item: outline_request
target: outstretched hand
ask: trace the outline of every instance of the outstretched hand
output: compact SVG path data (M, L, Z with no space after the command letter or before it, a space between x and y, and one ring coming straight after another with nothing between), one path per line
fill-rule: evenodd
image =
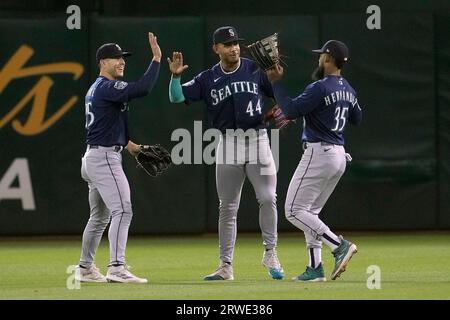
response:
M269 80L269 81L273 83L274 82L279 81L282 79L284 71L283 67L279 64L277 64L272 68L267 70L266 73Z
M160 62L162 55L161 50L157 42L157 38L153 33L149 32L148 34L149 38L149 41L153 55L153 60L159 62Z
M188 68L188 65L183 65L183 54L180 52L173 52L172 60L169 58L167 58L170 70L173 75L173 76L178 77L182 74L183 71Z

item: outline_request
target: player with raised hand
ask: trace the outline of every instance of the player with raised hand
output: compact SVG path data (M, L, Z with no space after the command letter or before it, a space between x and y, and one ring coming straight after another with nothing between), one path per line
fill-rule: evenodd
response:
M122 167L122 156L121 152L125 147L132 156L138 156L143 147L130 140L128 117L129 107L128 102L132 99L148 95L156 82L159 74L161 51L156 38L153 34L149 33L149 42L153 56L152 60L143 76L137 82L127 82L119 80L124 76L125 64L124 57L131 56L130 52L124 52L116 43L107 43L98 48L96 55L96 61L100 70L100 74L88 91L85 98L86 110L87 149L82 159L81 176L88 184L89 192L90 217L83 234L81 259L75 276L78 281L89 282L147 283L147 279L138 277L130 272L125 260L125 252L128 235L128 231L133 215L129 184ZM100 273L94 262L95 256L104 231L110 222L108 237L110 246L110 260L106 277Z
M213 35L213 50L221 60L211 68L200 73L192 80L181 85L180 76L188 66L184 65L182 52L174 52L172 58L167 59L172 75L169 87L169 98L171 102L190 104L197 101L203 101L206 105L209 119L213 127L223 132L216 153L216 184L219 201L219 222L220 264L215 272L206 276L203 280L234 280L232 265L237 226L236 222L243 184L247 176L253 186L259 205L259 221L262 232L264 251L262 263L268 270L271 277L275 279L283 279L284 272L277 256L276 248L278 239L277 230L276 185L277 180L275 164L269 143L264 116L265 110L263 96L273 97L273 91L265 73L251 60L240 57L239 35L234 27L226 26L217 29ZM260 150L258 159L250 159L251 150ZM245 145L245 151L233 154L233 150Z
M357 100L356 93L347 80L342 77L341 71L348 58L348 48L344 43L334 40L330 40L320 49L312 51L320 54L319 65L313 74L314 82L307 86L304 92L297 97L292 99L287 95L281 83L283 75L283 68L279 65L267 71L268 77L272 84L276 100L288 120L304 117L302 140L305 151L290 183L286 199L285 208L286 217L291 223L304 232L310 259L306 271L293 279L297 281L326 281L323 267L321 251L323 242L330 247L335 259L335 265L330 279L335 280L345 269L348 262L357 250L356 245L333 233L327 225L319 219L319 214L344 172L349 155L345 153L343 132L348 122L359 124L362 118L362 112Z

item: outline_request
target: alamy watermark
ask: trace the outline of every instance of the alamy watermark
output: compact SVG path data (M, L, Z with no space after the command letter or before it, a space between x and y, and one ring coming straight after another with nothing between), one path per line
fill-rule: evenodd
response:
M375 265L371 265L367 267L367 271L365 272L370 275L367 279L366 284L367 288L371 290L376 289L381 289L381 270L379 266Z
M66 280L66 285L67 289L72 290L81 288L80 281L76 279L79 279L79 275L80 269L77 265L69 265L66 270L66 273L69 274L69 275Z
M279 129L269 129L271 140L269 143L268 129L228 129L223 132L217 129L213 128L208 129L203 132L202 121L194 121L193 136L187 128L179 128L173 131L171 137L171 141L179 141L171 150L172 161L175 165L184 164L228 164L233 165L256 164L261 166L261 175L273 175L278 171L279 163ZM204 142L210 143L203 147Z
M369 30L376 30L374 29L380 30L381 28L381 10L379 6L377 5L371 5L367 7L366 12L366 13L371 15L366 19L366 25Z
M67 29L72 30L80 30L81 28L81 10L79 6L77 5L69 5L66 10L66 14L71 14L67 17L66 21L66 25Z

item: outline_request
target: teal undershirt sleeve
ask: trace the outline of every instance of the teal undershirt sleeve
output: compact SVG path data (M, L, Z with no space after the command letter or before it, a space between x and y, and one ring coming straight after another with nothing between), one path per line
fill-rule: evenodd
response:
M180 81L180 77L176 78L172 77L171 78L169 85L169 99L171 103L179 103L185 101L185 97L184 97Z

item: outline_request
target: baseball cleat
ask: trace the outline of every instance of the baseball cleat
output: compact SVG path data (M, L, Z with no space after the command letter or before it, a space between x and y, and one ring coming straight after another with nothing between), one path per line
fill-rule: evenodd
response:
M335 260L335 266L333 271L331 275L331 279L334 280L342 274L346 269L347 264L355 253L357 253L357 246L349 241L346 240L340 235L341 243L338 248L333 251L333 253Z
M214 273L211 274L204 277L205 282L206 281L225 280L234 280L233 271L232 265L221 261L220 265L219 266Z
M148 280L144 278L140 278L134 275L129 271L129 267L126 265L120 265L118 266L112 266L108 267L108 270L106 278L108 282L119 283L132 283L143 284L148 283Z
M326 279L322 263L320 264L316 268L312 268L308 266L307 267L305 272L291 279L294 281L298 281L299 282L303 281L308 282L322 282L326 281Z
M98 268L93 264L89 267L85 268L78 266L75 270L75 280L82 282L88 282L103 283L107 282L107 280L105 276L101 274Z
M281 265L277 256L277 253L275 248L272 249L264 251L264 253L262 261L262 265L266 267L268 270L269 275L274 279L279 280L280 280L284 278L284 271Z

